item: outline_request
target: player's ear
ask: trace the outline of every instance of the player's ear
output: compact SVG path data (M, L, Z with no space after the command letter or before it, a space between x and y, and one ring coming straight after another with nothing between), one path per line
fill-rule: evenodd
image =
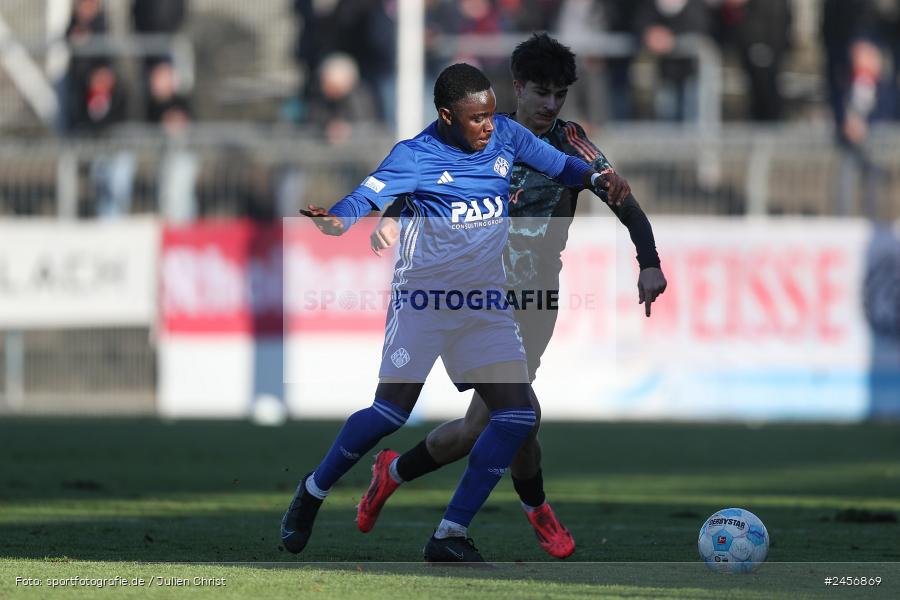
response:
M525 87L525 83L516 79L513 80L513 85L517 98L520 98L523 92Z
M452 125L453 121L452 111L448 108L442 107L438 109L439 118L448 126Z

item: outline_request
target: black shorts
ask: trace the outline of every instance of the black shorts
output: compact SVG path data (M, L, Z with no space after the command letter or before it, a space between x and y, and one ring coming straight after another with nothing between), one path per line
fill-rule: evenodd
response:
M544 306L540 309L532 305L526 308L515 310L515 318L519 325L519 331L525 351L527 361L529 380L533 382L536 376L536 372L541 363L541 358L549 343L554 330L559 310L553 307ZM519 287L519 290L535 290L541 293L551 289L558 296L559 281L558 276L548 281L534 282Z

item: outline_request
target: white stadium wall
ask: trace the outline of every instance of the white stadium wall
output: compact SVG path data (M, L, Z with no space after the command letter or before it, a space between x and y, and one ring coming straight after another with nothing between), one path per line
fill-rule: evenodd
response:
M860 420L873 413L873 347L889 358L899 342L890 335L875 345L865 309L864 284L873 231L868 223L854 220L804 219L654 218L653 223L669 289L653 306L653 317L647 320L637 301L637 271L628 234L614 219L578 217L572 227L564 261L558 325L535 382L545 419ZM324 238L303 221L292 220L279 227L260 228L247 222L227 222L166 229L161 256L160 412L171 417L243 417L251 412L254 399L268 395L282 399L294 418L341 418L372 401L382 345L387 294L394 258L373 256L367 245L372 222L362 222L342 238ZM440 419L462 415L469 395L456 392L438 361L413 416L420 419ZM886 416L900 411L900 361L882 360L881 398L887 398Z

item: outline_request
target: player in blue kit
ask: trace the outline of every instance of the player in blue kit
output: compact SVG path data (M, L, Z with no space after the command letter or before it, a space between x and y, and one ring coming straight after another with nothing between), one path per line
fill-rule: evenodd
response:
M549 179L525 164L515 163L511 178L510 231L506 247L507 286L516 291L557 292L562 264L560 255L565 246L581 186L572 187ZM510 61L517 101L516 112L509 115L544 141L568 155L583 157L599 172L612 170L610 163L576 123L558 118L570 85L576 81L575 57L571 50L545 34L535 34L516 48ZM357 526L364 533L372 530L386 501L403 482L413 480L465 456L488 421L488 412L476 391L464 418L454 419L432 430L425 439L402 454L385 448L376 457L370 486L358 505ZM511 463L510 472L515 490L542 549L555 558L566 558L575 551L575 539L546 502L541 465L541 447L535 434L526 439ZM611 210L629 230L641 270L638 280L639 297L649 318L651 304L666 287L649 220L630 193L622 204L610 203ZM553 308L531 305L514 310L527 356L530 380L534 379L553 332L558 312ZM392 205L371 236L373 249L376 253L395 244L399 233L396 221L399 205Z
M395 268L379 378L373 405L350 415L319 467L302 479L282 521L282 542L288 551L299 554L308 543L317 511L333 484L384 437L405 424L436 358L440 355L451 379L460 390L475 388L490 413L489 421L470 451L468 465L436 531L423 548L426 561L479 562L483 560L467 533L467 527L509 466L513 456L538 423L522 340L509 306L495 300L505 295L506 274L502 257L508 234L510 166L522 162L568 186L589 188L614 202L623 200L628 188L620 178L600 174L582 159L563 154L511 119L495 115L496 101L489 81L478 69L463 63L445 68L436 81L434 99L439 118L415 138L398 143L379 167L357 189L328 210L312 205L304 212L324 234L339 235L372 210L380 210L396 197L407 197L401 214L400 255Z

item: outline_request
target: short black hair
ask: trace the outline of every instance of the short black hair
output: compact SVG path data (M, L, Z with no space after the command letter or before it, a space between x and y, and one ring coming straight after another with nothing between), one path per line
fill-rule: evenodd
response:
M577 79L574 53L566 46L544 33L534 33L532 37L518 45L513 52L511 59L511 72L514 79L525 83L529 81L539 84L550 84L562 87L567 87L574 83Z
M471 94L491 89L491 83L481 70L471 65L464 63L458 63L445 68L438 77L434 87L434 101L436 108L451 108L455 103Z

